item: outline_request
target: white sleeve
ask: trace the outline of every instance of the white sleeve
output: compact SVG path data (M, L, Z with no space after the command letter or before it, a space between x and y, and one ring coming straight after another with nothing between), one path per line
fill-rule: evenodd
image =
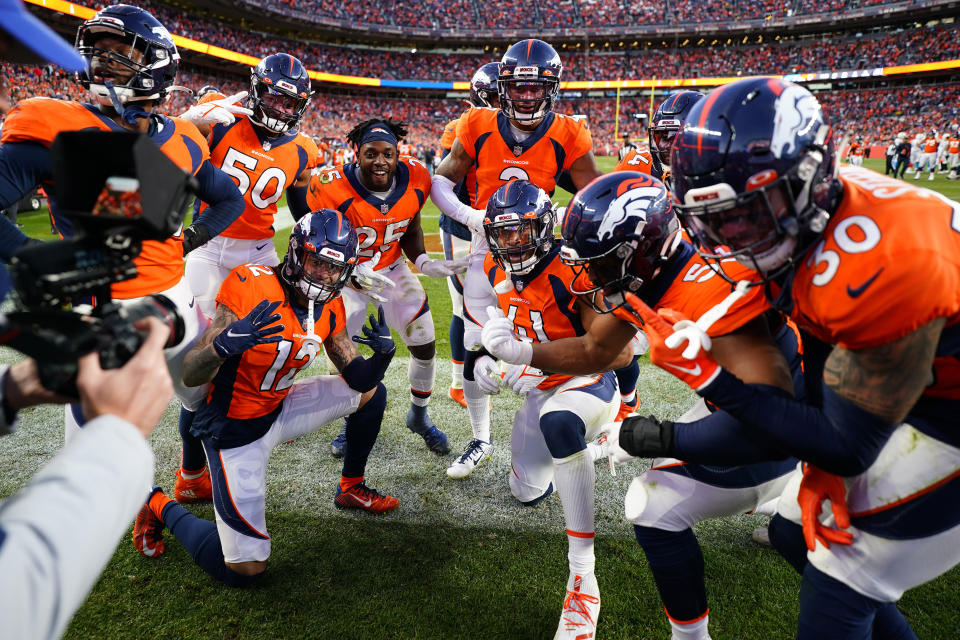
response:
M144 502L153 479L154 467L153 454L140 432L131 424L115 416L103 416L89 422L23 489L0 505L0 614L4 636L19 638L59 638L116 549L119 540Z
M460 201L454 193L454 183L449 179L436 173L432 178L431 199L444 214L474 230L482 232L485 215L485 211L474 209Z

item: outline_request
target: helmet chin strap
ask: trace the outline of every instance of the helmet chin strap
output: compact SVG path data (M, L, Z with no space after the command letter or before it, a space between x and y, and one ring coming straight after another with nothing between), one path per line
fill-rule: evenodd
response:
M113 107L122 120L129 125L134 127L138 126L138 119L150 117L150 113L146 112L139 104L133 103L126 105L122 104L111 81L107 80L103 83L106 88L110 98Z

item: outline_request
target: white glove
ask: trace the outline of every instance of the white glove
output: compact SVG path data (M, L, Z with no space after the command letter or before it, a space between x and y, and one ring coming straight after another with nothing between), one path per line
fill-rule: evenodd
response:
M591 443L599 448L597 457L604 455L607 457L609 467L612 475L616 475L616 466L625 464L637 458L631 455L619 446L619 435L622 422L613 422L605 424L601 428L602 435L595 441Z
M499 365L494 359L487 355L483 355L477 359L474 365L474 377L478 386L483 393L490 395L498 394L500 390L501 373Z
M484 221L486 217L486 211L482 210L474 209L464 205L464 208L459 212L463 219L462 223L472 231L479 234L481 236L485 236Z
M386 287L395 287L394 282L389 278L376 272L375 269L381 257L381 252L377 251L371 260L357 265L354 270L350 280L350 286L356 290L363 292L371 298L379 302L387 302L388 298L380 295Z
M425 252L417 257L415 264L418 270L428 277L439 278L443 278L452 276L456 274L464 273L468 269L469 258L467 257L451 260L436 260L430 259Z
M554 209L556 222L556 225L562 227L565 216L566 215L567 207L566 205L558 205L554 205Z
M244 100L248 96L248 91L242 91L236 94L222 99L195 105L179 116L184 119L189 121L198 126L202 125L230 124L235 121L235 114L252 115L252 110L235 104Z
M546 377L541 370L526 365L508 364L501 364L504 372L502 385L511 388L516 394L524 396L539 385Z
M514 332L514 326L512 321L505 317L499 308L489 306L487 310L488 320L483 326L481 334L481 340L485 349L495 357L510 364L527 365L531 364L533 347L531 343L520 340Z

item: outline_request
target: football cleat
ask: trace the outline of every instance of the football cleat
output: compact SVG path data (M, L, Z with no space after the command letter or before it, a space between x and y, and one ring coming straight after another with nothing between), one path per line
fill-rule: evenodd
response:
M408 429L421 436L429 449L438 455L445 455L449 453L450 449L447 437L432 421L427 413L426 408L411 404L410 408L406 417L406 425Z
M343 491L338 483L334 500L335 506L341 509L361 509L373 513L385 513L398 507L399 501L394 497L381 494L374 489L369 488L362 482Z
M132 535L133 544L139 553L147 557L156 558L164 554L165 548L162 533L165 526L162 520L156 516L150 507L148 498L135 519ZM156 485L150 495L162 490Z
M599 591L595 575L591 573L583 575L571 572L567 585L563 609L554 640L592 640L596 634L596 627L600 606Z
M333 457L338 458L342 458L345 453L347 443L346 436L346 424L345 421L339 433L331 443L330 447Z
M451 399L462 406L462 407L467 408L466 400L465 400L463 388L462 387L458 388L451 386L448 391L448 394Z
M480 465L483 461L490 459L494 449L492 443L473 438L467 446L465 451L446 471L448 477L455 479L461 479L466 477L472 473L476 467Z
M620 408L614 422L621 422L632 413L636 412L640 404L638 396L635 396L634 400L631 404L621 400Z
M422 435L425 443L430 450L438 455L445 455L450 452L450 448L447 435L434 425Z
M212 499L212 494L211 477L208 468L205 467L201 476L194 478L184 478L182 475L183 469L179 467L176 473L176 481L174 489L174 499L179 503L190 503Z

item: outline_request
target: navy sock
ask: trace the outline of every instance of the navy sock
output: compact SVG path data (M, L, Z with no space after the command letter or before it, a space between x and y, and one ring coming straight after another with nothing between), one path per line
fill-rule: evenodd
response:
M614 371L618 381L619 393L622 395L627 396L635 391L640 372L639 363L639 356L635 356L629 365Z
M485 352L479 351L468 350L465 352L464 365L464 379L470 381L475 381L474 368L476 361Z
M232 587L248 586L259 576L250 576L233 571L226 566L218 533L215 523L196 516L175 502L170 502L163 508L162 517L165 524L185 548L194 560L203 570L216 579Z
M342 475L348 478L363 477L368 456L375 443L380 430L383 416L386 406L387 391L383 383L379 383L373 397L362 407L346 418L346 432L347 446L345 451Z
M465 358L464 335L464 323L463 319L453 314L450 322L448 334L450 345L451 355L451 359L458 362L463 362Z
M181 465L182 469L189 471L198 471L202 469L206 466L206 458L202 443L200 438L190 434L190 428L194 420L195 412L191 412L181 406L179 418L179 430L182 442Z
M708 612L704 573L704 562L701 550L692 529L676 532L634 525L634 530L638 542L643 549L665 608L670 618L679 622L694 621Z
M800 594L800 611L797 640L821 640L826 637L835 640L872 640L874 620L877 613L889 605L862 595L844 584L820 571L810 563L804 568Z
M807 549L801 526L790 521L776 513L769 523L768 530L771 544L794 568L798 573L802 574L807 563Z

